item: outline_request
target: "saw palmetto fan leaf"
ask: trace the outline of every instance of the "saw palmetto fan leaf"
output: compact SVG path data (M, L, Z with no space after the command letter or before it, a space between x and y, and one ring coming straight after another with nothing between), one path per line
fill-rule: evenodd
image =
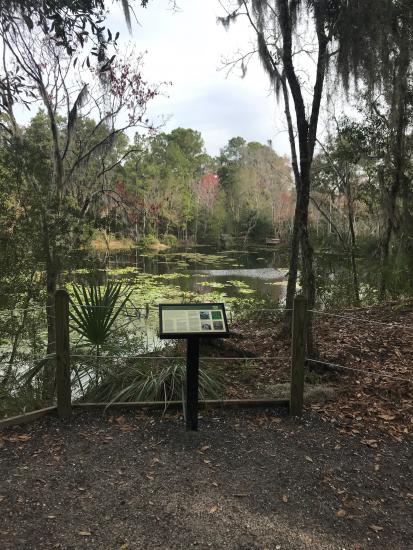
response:
M81 335L95 347L98 354L102 345L104 345L112 334L114 329L115 322L125 305L130 296L132 290L122 293L123 285L119 283L110 283L103 287L96 285L87 286L83 285L74 285L73 288L74 299L71 299L70 317L71 321L71 328Z

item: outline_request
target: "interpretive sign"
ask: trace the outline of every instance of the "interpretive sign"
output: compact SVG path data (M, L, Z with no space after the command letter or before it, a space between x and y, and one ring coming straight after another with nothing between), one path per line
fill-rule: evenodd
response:
M167 338L172 339L187 338L186 383L184 389L185 398L183 402L186 426L187 431L196 431L198 427L198 394L199 372L199 340L203 337L224 337L229 335L227 320L224 303L200 304L190 303L192 304L159 304L160 338Z
M228 327L224 303L200 304L191 303L191 304L159 304L160 338L187 338L190 336L224 337L228 335Z

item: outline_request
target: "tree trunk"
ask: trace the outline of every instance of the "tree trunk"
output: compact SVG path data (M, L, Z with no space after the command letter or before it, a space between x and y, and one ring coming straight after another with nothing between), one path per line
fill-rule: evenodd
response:
M353 200L351 188L351 184L347 175L345 178L345 189L347 201L348 220L350 236L350 254L352 270L353 284L353 298L355 307L360 305L360 295L358 275L356 260L355 256L356 248L356 239L354 225L354 213Z
M294 299L296 291L296 286L298 269L299 253L299 241L298 202L298 198L300 191L300 175L298 165L297 154L295 142L294 132L289 101L289 94L285 74L283 74L281 79L286 119L287 123L290 146L296 193L296 201L291 240L288 279L286 295L286 329L291 333L292 312Z
M298 204L296 201L296 205L293 223L292 234L290 246L290 254L288 278L286 297L286 317L288 330L290 330L291 324L293 304L295 295L298 269L299 251L299 234L298 227L299 229L298 212Z
M396 205L403 179L406 162L405 148L407 121L406 108L408 92L408 72L410 60L407 46L408 42L407 31L404 27L400 37L400 51L395 72L394 71L392 106L392 127L395 134L392 147L392 163L394 167L393 180L388 193L386 227L381 247L382 267L381 279L379 289L379 299L384 300L386 296L389 265L390 245L392 234L396 228Z
M310 174L310 164L308 161L308 168L303 161L301 167L300 195L298 198L298 211L299 239L301 248L302 270L303 290L306 297L309 312L307 318L308 322L307 343L307 352L310 356L314 351L314 347L312 325L312 310L314 310L316 289L315 286L315 279L313 263L313 248L310 242L308 224L308 219L310 188L311 181Z

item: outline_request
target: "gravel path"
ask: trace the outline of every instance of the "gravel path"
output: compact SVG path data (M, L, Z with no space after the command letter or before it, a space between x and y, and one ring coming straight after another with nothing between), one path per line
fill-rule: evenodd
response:
M1 550L74 549L129 550L136 549L186 549L190 548L283 550L290 549L413 549L413 525L412 450L409 444L387 439L371 446L361 444L362 435L352 437L343 433L333 424L307 412L300 423L277 413L211 411L204 414L197 434L185 433L181 417L127 413L107 418L96 412L79 414L68 424L51 417L30 425L0 434L0 546Z

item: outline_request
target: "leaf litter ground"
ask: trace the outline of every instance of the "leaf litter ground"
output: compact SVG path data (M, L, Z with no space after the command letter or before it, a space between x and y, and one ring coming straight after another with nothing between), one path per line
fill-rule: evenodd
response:
M406 440L398 441L389 436L381 439L377 448L360 444L363 433L351 437L337 430L334 423L317 412L307 410L301 421L291 419L280 409L261 412L204 411L200 420L200 432L193 434L185 433L181 416L124 412L110 417L97 412L77 414L69 423L50 417L30 425L3 431L0 446L0 545L2 549L158 549L324 549L407 549L413 540L412 517L412 472L411 449Z
M314 314L315 351L312 357L321 363L308 363L306 369L306 388L310 390L315 384L319 389L326 388L333 391L313 392L313 397L308 399L307 408L316 411L334 421L341 430L351 436L364 433L366 442L376 439L368 434L373 431L377 437L388 433L397 440L411 440L413 429L413 304L397 304L341 311L333 314ZM282 323L279 317L269 314L261 314L259 318L241 322L234 327L234 338L229 341L230 345L237 349L239 355L267 358L258 362L249 386L238 384L235 376L232 385L234 397L245 396L276 397L277 385L289 379L289 360L290 338L283 334ZM342 366L346 368L323 367L323 362Z

